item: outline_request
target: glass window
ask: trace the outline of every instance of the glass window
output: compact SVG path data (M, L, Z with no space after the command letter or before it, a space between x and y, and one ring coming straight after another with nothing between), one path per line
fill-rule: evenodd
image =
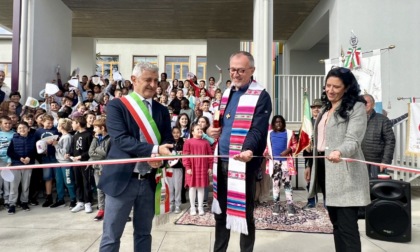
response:
M168 79L168 80L177 79L182 80L186 79L187 74L189 71L189 57L187 56L168 56L166 57L165 58L165 72L167 73Z
M197 59L197 68L196 73L197 79L206 79L206 73L207 57L203 56L198 56Z
M97 55L96 66L96 74L101 75L104 77L102 78L107 78L111 80L113 79L113 72L118 71L119 71L119 56L99 55Z
M156 56L133 56L133 68L138 63L143 62L147 62L152 64L158 66L158 57Z
M5 77L9 77L9 78L11 77L12 69L12 64L7 62L0 62L0 70L1 70L5 72Z

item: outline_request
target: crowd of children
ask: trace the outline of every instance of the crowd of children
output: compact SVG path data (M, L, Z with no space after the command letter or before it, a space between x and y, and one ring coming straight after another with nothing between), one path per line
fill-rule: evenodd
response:
M0 177L0 208L4 205L10 214L15 214L17 205L27 212L31 206L39 205L38 198L42 194L45 199L41 206L50 208L65 207L66 190L70 200L69 204L71 212L75 213L83 210L87 213L93 213L93 191L97 191L97 214L94 220L103 220L104 214L105 194L96 186L100 180L102 165L50 168L49 164L102 160L106 158L110 142L106 127L106 107L109 101L132 92L131 81L115 81L101 80L99 85L92 82L97 76L88 77L84 76L76 87L61 81L61 75L57 73L57 84L59 91L52 95L45 95L45 101L41 106L21 105L19 92L11 92L7 100L0 104L0 167L40 163L47 165L42 169L24 169L12 171L14 178L13 182L8 182ZM166 80L166 74L163 73L154 99L167 107L171 117L172 133L174 140L173 155L212 155L214 144L216 140L205 134L208 127L213 124L213 114L219 109L222 93L219 87L222 78L216 83L214 78L210 77L208 90L204 80L197 84L197 78L190 72L186 81L175 80L171 83ZM187 202L187 194L191 204L190 215L197 215L203 215L208 204L209 186L213 158L179 158L168 162L167 167L173 174L168 180L170 191L171 212L181 213L181 204ZM282 183L285 188L289 215L294 215L292 192L284 158L275 158L275 169L283 163L283 167L272 171L274 187L275 214L279 214L279 188ZM279 122L273 122L273 130L269 137L270 153L266 156L288 156L295 145L287 144L289 135L285 136L285 119L275 117ZM56 201L53 197L54 185L56 190ZM226 81L226 87L230 86L230 81ZM284 148L289 153L282 153Z
M0 167L22 165L45 164L44 169L13 169L14 180L10 182L0 177L0 207L6 207L9 214L16 214L17 207L29 212L31 206L40 205L38 199L42 194L45 200L40 204L45 208L66 207L66 193L69 199L68 207L74 213L84 210L87 214L93 212L93 191L97 191L97 214L94 220L103 220L104 214L105 194L96 186L100 179L102 167L98 165L89 166L57 167L57 164L73 162L104 160L111 141L106 129L106 107L109 101L132 92L131 81L118 81L100 80L100 84L96 84L98 76L83 76L75 87L73 81L63 83L59 72L57 73L55 83L60 90L54 94L45 95L41 105L28 103L22 105L20 92L11 92L0 105ZM216 141L204 133L213 119L212 112L217 109L221 96L220 84L222 78L216 83L213 77L209 78L210 85L207 91L204 80L198 84L195 76L189 72L189 79L184 81L173 80L172 83L166 81L166 74L163 73L155 98L171 112L173 128L172 133L175 140L173 150L173 154L212 154L211 145ZM198 191L198 207L199 215L205 214L203 208L207 206L208 190L212 159L180 159L168 162L167 169L171 169L173 174L169 181L171 193L171 210L176 213L181 213L181 204L187 202L186 189L189 189L189 197L195 214L195 196ZM57 168L48 167L52 165Z

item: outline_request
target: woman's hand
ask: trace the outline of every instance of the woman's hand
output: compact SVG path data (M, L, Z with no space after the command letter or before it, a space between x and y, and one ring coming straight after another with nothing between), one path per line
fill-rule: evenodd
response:
M341 161L341 152L337 151L333 151L333 153L332 151L326 159L333 163L337 163Z

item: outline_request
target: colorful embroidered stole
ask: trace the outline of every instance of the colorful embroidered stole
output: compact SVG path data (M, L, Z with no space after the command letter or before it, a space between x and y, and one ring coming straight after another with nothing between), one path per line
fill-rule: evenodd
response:
M158 145L161 143L161 136L156 124L149 111L147 107L136 93L133 92L128 95L121 97L121 100L135 120L139 128L145 136L146 140L149 144ZM155 215L159 217L156 221L158 224L167 223L168 216L164 213L169 213L170 209L170 202L168 182L166 177L171 175L165 173L165 169L158 168L155 179L157 184L156 188L155 197Z
M242 147L248 132L252 124L253 117L258 100L261 93L264 89L257 82L252 82L246 92L240 97L233 124L230 138L229 151L229 155L227 195L227 211L226 228L230 229L233 231L248 234L248 229L246 219L246 163L235 160L231 157L234 155L238 154L242 151ZM212 212L219 214L222 212L217 198L217 161L216 157L213 167L213 197ZM223 94L220 107L220 116L223 117L227 104L231 89L227 89ZM218 155L218 146L216 146L215 155ZM253 202L248 202L248 204L253 204Z

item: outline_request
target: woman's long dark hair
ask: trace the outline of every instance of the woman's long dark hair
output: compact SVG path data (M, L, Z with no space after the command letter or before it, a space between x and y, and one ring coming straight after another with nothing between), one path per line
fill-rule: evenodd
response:
M349 69L341 67L337 67L330 70L326 77L326 83L329 77L334 77L339 78L343 83L345 87L345 92L342 98L341 104L338 109L334 114L334 116L340 115L346 122L349 116L349 112L354 109L353 108L356 102L361 102L366 103L362 96L360 96L360 91L361 93L360 87L353 73ZM325 92L325 85L324 90L321 98L324 103L326 107L326 110L330 110L332 108L332 104L328 99Z

